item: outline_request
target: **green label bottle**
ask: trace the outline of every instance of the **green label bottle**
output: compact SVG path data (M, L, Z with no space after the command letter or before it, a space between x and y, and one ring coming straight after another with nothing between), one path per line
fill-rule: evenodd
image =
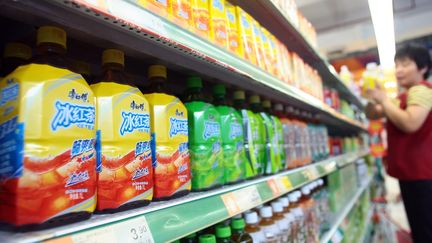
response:
M189 134L190 152L192 175L192 190L204 190L216 187L223 184L223 158L222 141L220 121L220 117L219 113L214 106L203 101L201 94L202 84L202 80L198 77L190 77L187 81L188 90L185 105L188 111Z
M216 109L219 113L221 117L222 143L224 162L223 169L224 167L224 184L233 183L243 180L248 162L244 145L244 136L241 116L234 108L230 107L226 104L225 95L226 93L224 85L219 84L214 86L213 90L214 100L214 104L216 105Z

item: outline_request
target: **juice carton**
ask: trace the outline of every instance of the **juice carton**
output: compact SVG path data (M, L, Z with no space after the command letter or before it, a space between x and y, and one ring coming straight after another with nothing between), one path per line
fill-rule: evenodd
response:
M243 49L240 43L241 41L239 29L239 19L237 15L236 8L236 7L228 2L225 3L225 4L227 15L228 23L227 27L228 27L227 33L228 31L228 47L230 51L237 54L240 58L244 58L244 54Z
M254 19L251 16L251 19L253 34L254 43L257 61L257 64L261 69L266 70L266 59L264 50L264 46L262 38L263 37L260 24Z
M246 167L249 162L247 158L244 146L244 140L243 123L241 115L233 108L227 105L225 94L226 92L224 85L218 84L213 87L214 104L221 117L222 144L224 157L224 182L225 184L238 182L244 179L244 174Z
M249 61L253 64L257 65L257 59L254 41L252 22L252 17L246 12L239 7L237 5L236 8L237 15L239 19L239 31L241 40L241 44L244 54L245 59Z
M102 58L103 66L103 74L101 80L91 87L96 96L97 112L97 126L100 143L102 166L99 171L98 182L98 195L97 210L112 212L145 205L151 201L153 192L153 177L152 158L150 142L150 125L149 104L139 89L131 85L124 72L124 55L122 51L114 49L108 49L103 52Z
M191 0L170 0L169 2L168 0L169 8L169 18L172 22L181 27L185 29L190 29L192 25L193 21L192 16L192 9Z
M92 91L82 76L66 69L70 64L64 56L66 52L66 32L60 28L48 26L38 28L37 41L38 55L32 64L19 67L0 82L2 96L0 124L2 132L0 139L1 148L0 157L2 162L0 166L0 221L19 226L34 224L54 225L89 218L96 206L96 158L95 99Z
M151 130L151 137L152 159L154 170L154 191L153 198L159 200L168 199L185 195L191 190L190 163L188 137L188 117L186 108L179 99L173 96L163 93L166 90L164 86L167 76L166 67L161 65L150 65L148 75L150 83L149 94L143 95L149 103L150 108Z
M261 142L260 140L258 122L257 117L246 105L245 99L245 95L244 91L239 90L234 92L234 97L233 95L234 102L234 106L240 113L242 117L243 125L244 137L244 145L247 157L248 157L248 162L244 171L245 179L249 179L263 174L262 173L263 167L261 163L258 159L259 155L259 151L257 143Z
M136 0L138 4L139 5L144 8L160 16L165 18L168 16L169 10L169 2L173 0Z
M192 0L192 12L194 28L194 32L204 38L207 39L209 38L210 26L210 21L209 4L209 0Z
M269 43L269 47L266 50L269 57L270 73L279 78L280 76L279 60L278 59L280 54L279 53L279 46L278 41L275 36L274 36L269 32L265 29L264 28L264 33L267 37Z
M187 88L188 86L186 101L185 105L188 111L189 132L192 175L192 189L196 191L210 189L222 185L224 180L224 156L222 146L221 124L220 115L214 106L204 101L201 91L202 87L202 80L198 77L189 77L187 80Z
M226 48L228 47L228 35L227 31L228 31L227 27L228 23L226 11L225 6L225 0L209 0L210 22L210 27L211 29L210 34L211 38L215 44L221 47Z
M271 35L268 30L262 27L261 28L262 40L263 48L262 48L264 55L264 59L265 63L266 71L274 75L275 75L275 71L274 64L276 57L275 55L276 53L274 49L274 45L275 45L274 41L272 39Z

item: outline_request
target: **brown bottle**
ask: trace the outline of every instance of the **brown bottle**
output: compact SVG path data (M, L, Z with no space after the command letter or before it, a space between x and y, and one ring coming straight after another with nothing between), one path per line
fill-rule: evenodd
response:
M36 56L33 61L34 63L43 64L47 64L55 67L68 69L71 70L73 69L70 61L65 57L66 51L66 32L62 29L57 27L51 26L41 26L38 31L37 41Z
M273 212L271 207L269 206L265 206L260 209L260 213L261 219L259 224L266 238L266 242L276 242L274 243L280 242L280 234L281 236L280 230L275 221L273 217Z
M273 218L277 225L279 229L279 238L281 242L286 242L288 241L289 231L288 233L289 227L289 223L287 219L284 215L284 211L282 203L277 201L271 202L271 206L273 211Z
M245 220L242 218L233 218L231 222L232 237L231 237L234 242L239 243L252 243L253 241L252 237L247 233L245 231Z
M0 77L4 77L11 73L13 71L18 67L23 65L28 64L28 63L32 56L32 52L31 48L27 45L21 43L15 42L11 42L6 44L3 56L3 60L0 72Z
M245 213L245 220L246 224L245 231L247 233L251 236L254 243L257 242L259 243L266 242L266 239L264 234L259 225L258 215L256 212L252 211L251 212Z

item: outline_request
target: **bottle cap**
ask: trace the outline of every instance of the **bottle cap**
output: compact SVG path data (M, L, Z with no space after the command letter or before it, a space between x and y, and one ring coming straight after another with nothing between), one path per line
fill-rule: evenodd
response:
M305 186L301 188L301 193L304 195L309 195L310 193L310 188L307 186Z
M102 64L104 65L108 63L112 63L119 64L123 66L124 66L124 52L120 50L116 49L107 49L103 51L102 56Z
M234 92L233 97L234 99L241 100L245 100L245 92L242 90L238 90Z
M216 239L214 235L212 234L203 234L205 235L201 235L199 238L199 243L216 243Z
M191 76L187 78L187 87L190 88L202 88L202 79L200 77L196 76Z
M288 196L290 202L293 203L297 201L297 198L296 193L292 192L294 193L290 193Z
M282 203L278 202L273 202L272 201L271 206L273 210L273 212L278 213L284 212L283 211L283 207Z
M276 105L275 103L274 110L277 111L283 111L283 105L279 103L277 103Z
M32 52L31 48L27 45L21 43L15 42L9 42L11 43L7 43L4 50L3 58L7 58L12 57L19 58L25 60L27 60L31 58L32 56Z
M282 204L283 207L288 207L289 205L289 201L288 197L282 197L277 200Z
M235 230L240 230L245 228L245 220L242 218L235 218L237 219L233 219L231 223L231 228Z
M66 32L62 29L57 27L51 26L43 26L38 29L37 34L37 45L39 45L43 43L54 43L62 46L62 47L66 49L66 41L67 37Z
M319 179L318 182L320 186L324 185L324 180L323 179Z
M249 100L251 104L259 104L260 102L260 96L256 95L251 95Z
M229 226L225 225L218 225L215 227L216 237L219 238L227 238L231 237L231 228Z
M197 236L196 233L193 233L189 235L185 237L185 238L189 239L194 238Z
M91 75L91 68L89 63L81 61L74 61L73 64L77 73L84 75Z
M269 206L265 206L263 207L259 210L260 212L260 216L263 218L271 218L273 215L272 208Z
M150 65L148 69L148 78L153 78L158 77L165 78L166 80L167 76L167 68L165 66L161 65Z
M263 100L262 103L262 107L267 108L271 108L271 101L269 100Z
M295 191L297 199L298 200L301 196L301 192L297 190L298 191Z
M226 94L226 90L224 85L222 84L217 84L213 86L213 94L216 95L224 95Z
M246 213L245 216L245 220L247 224L254 224L258 223L258 215L257 213L252 211L253 212Z

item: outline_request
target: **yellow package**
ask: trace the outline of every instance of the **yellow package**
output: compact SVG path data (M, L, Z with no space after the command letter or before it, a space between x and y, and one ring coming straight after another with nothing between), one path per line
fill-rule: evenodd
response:
M281 60L283 71L284 69L284 76L282 80L286 83L288 84L290 83L291 75L289 62L288 55L289 57L289 53L285 45L282 44L281 47L281 56L282 60Z
M210 22L210 29L211 27L210 36L214 43L221 47L228 48L228 41L227 26L228 22L225 7L225 0L209 0Z
M239 19L236 12L236 7L228 2L226 2L226 8L228 23L228 46L229 50L237 54L239 57L244 58L244 55L243 48L241 48L240 42L239 23Z
M249 61L253 64L257 65L257 59L254 41L253 31L252 24L251 19L252 21L252 17L250 17L248 13L241 9L240 7L236 6L236 9L237 15L239 19L239 30L241 42L240 43L243 50L244 55L245 59Z
M209 39L210 23L209 4L209 0L192 0L192 6L193 26L193 31L197 34L206 39Z
M193 21L192 20L192 15L191 0L171 0L168 2L169 8L169 19L177 25L185 29L189 29L191 26Z
M260 24L254 19L250 16L251 21L252 25L253 35L255 49L257 61L257 64L261 69L266 70L265 62L265 57L263 48L263 44L261 28Z
M169 1L172 1L170 0L137 0L137 3L142 7L158 15L166 18L168 14Z
M275 76L281 79L280 70L279 60L280 56L279 46L279 42L276 38L275 36L274 36L266 30L268 32L267 33L269 44L270 50L269 48L269 53L271 61L271 69L270 73L271 73Z
M262 43L262 49L264 58L265 66L265 70L270 73L273 74L274 70L273 67L275 56L273 51L272 42L270 38L270 34L265 28L261 27Z

